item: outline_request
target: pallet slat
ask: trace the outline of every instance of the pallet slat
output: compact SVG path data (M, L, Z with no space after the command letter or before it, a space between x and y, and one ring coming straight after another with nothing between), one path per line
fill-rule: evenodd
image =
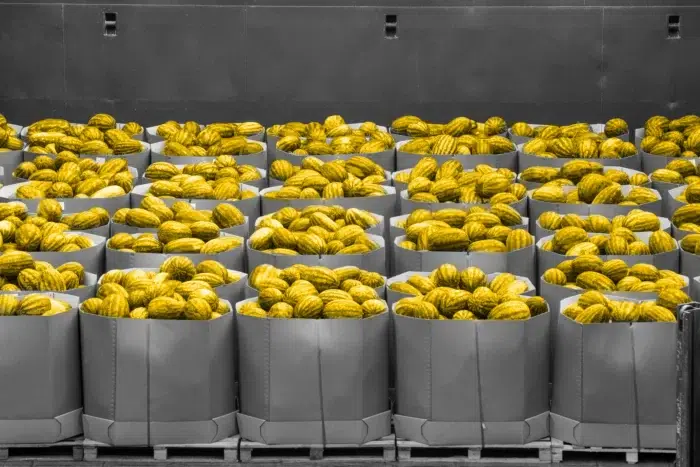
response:
M638 450L634 448L615 448L593 447L588 447L572 445L567 443L563 443L563 453L569 452L584 453L588 453L593 456L600 453L617 453L625 455L625 461L629 464L637 464L641 458L643 461L649 455L656 455L660 454L675 458L676 453L676 449L666 449L642 448Z
M319 445L288 444L276 445L268 445L250 441L242 440L239 449L241 463L266 462L273 458L280 461L296 459L321 460L325 459L340 460L365 461L369 463L380 461L392 462L396 460L396 453L395 436L391 435L381 439L360 445L343 444ZM299 451L304 453L299 455Z
M129 447L113 446L86 439L83 445L85 461L95 461L103 459L107 456L115 454L120 457L133 459L147 457L157 461L176 460L186 460L196 458L208 458L217 457L227 462L236 462L238 458L238 451L239 437L235 436L214 443L204 444L165 444L133 448L129 453ZM186 451L187 455L179 454L182 450Z
M553 464L562 462L562 443L557 440L544 440L521 445L488 445L483 447L479 445L465 445L433 446L411 441L397 440L398 457L399 461L424 463L429 460L435 462L453 462L459 460L464 460L476 463L490 463L497 462L507 464Z
M83 437L78 437L53 443L29 443L7 444L0 444L0 461L23 459L52 460L70 458L75 461L82 461L84 456L83 443Z

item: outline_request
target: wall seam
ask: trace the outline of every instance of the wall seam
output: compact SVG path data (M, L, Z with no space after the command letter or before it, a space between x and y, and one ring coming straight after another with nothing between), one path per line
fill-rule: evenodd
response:
M605 7L601 7L601 71L600 104L600 121L604 122L608 120L608 116L604 115L604 100L605 88L607 84L607 73L605 61Z
M61 5L61 16L62 38L63 64L63 86L64 96L63 94L64 111L66 111L68 106L67 79L67 62L66 39L66 32L65 11L66 6L63 2Z

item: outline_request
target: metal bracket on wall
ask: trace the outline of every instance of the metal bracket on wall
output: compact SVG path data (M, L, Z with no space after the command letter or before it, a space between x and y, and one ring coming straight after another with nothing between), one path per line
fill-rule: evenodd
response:
M398 20L397 15L393 14L387 14L385 17L385 39L398 39Z
M117 14L114 12L104 12L104 36L117 36Z
M680 15L667 15L667 29L668 33L667 35L667 39L681 39L681 34L680 25L681 27L680 19Z

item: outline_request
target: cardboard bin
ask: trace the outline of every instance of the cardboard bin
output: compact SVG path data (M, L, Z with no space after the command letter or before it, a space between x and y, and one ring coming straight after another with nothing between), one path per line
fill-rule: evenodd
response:
M41 292L70 303L73 307L70 311L48 317L26 316L3 316L0 328L0 340L2 347L0 354L0 372L3 380L0 391L0 443L28 444L53 443L76 436L83 432L81 421L83 405L81 381L80 350L78 315L78 298L70 295ZM37 292L13 293L18 296L33 294Z
M365 319L263 319L237 314L239 354L241 411L238 415L238 424L242 438L266 444L363 444L391 434L391 413L389 399L389 312ZM244 303L255 299L237 303L237 309Z
M553 391L550 426L552 437L577 446L624 448L674 448L676 444L676 347L677 323L652 323L648 322L581 324L559 314L554 350ZM559 306L562 310L579 299L577 295L563 300Z
M83 422L86 438L116 446L144 446L160 444L179 444L212 443L236 434L235 397L236 350L233 311L217 319L204 321L116 319L84 313L80 314L85 411Z
M466 445L525 444L549 436L549 317L547 313L522 321L457 321L425 320L394 314L396 341L396 387L397 403L395 418L396 437L431 445Z

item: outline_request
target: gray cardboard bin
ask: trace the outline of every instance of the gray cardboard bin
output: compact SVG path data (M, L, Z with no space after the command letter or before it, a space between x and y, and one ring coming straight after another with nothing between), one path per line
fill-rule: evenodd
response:
M171 206L177 201L187 201L194 209L203 209L212 210L219 204L225 203L230 204L236 207L253 222L260 214L260 195L252 198L237 200L196 199L161 198L167 206ZM145 184L134 187L131 193L131 207L139 207L151 188L151 184ZM240 190L249 190L257 194L261 192L255 187L244 184L240 184Z
M325 162L329 162L335 160L346 160L356 156L363 156L368 158L390 172L395 170L395 149L391 148L380 152L363 154L359 153L347 154L315 155L313 156ZM277 149L270 160L286 160L295 165L300 165L303 158L308 157L294 154Z
M535 219L535 236L538 241L544 237L548 237L554 235L557 231L543 228L539 223L539 219ZM670 234L673 228L669 219L665 217L659 217L660 223L660 229ZM584 219L588 219L589 215L582 215L581 218Z
M666 182L652 181L652 188L659 192L662 197L663 205L662 212L665 217L671 218L673 212L669 212L672 203L671 198L670 191L682 186L685 184L668 183Z
M512 131L512 129L510 126L507 131L507 135L510 140L517 145L521 145L533 139L533 137L515 135ZM529 127L535 128L544 126L548 126L545 124L540 124L528 123Z
M169 162L176 165L190 164L194 164L202 162L211 162L215 160L217 156L173 156L162 154L166 143L163 141L152 143L151 148L151 163L158 162ZM267 145L260 141L255 141L248 138L248 142L253 142L263 145L263 150L254 154L238 155L233 156L239 165L251 165L261 169L266 169L268 162Z
M248 275L242 272L228 269L240 275L240 280L232 283L223 285L215 288L214 289L220 299L222 299L231 303L235 303L245 298L244 295L245 288L248 281ZM161 268L130 268L121 270L127 273L137 269L148 272L159 272ZM94 288L96 293L102 282L102 275Z
M410 214L403 214L398 216L392 217L389 222L389 240L392 245L397 237L406 235L404 228L398 226L399 222L407 220ZM508 226L512 229L520 229L529 230L529 218L522 216L522 223L514 226Z
M142 130L142 131L133 135L132 134L132 139L134 139L141 142L145 141L145 129ZM117 123L117 128L119 129L123 129L126 124L127 123Z
M473 266L478 267L486 273L503 272L509 272L517 276L527 277L532 283L536 283L537 276L535 244L519 250L503 253L473 252L475 253L440 251L422 251L408 250L398 246L400 242L404 240L405 236L395 238L393 245L393 256L395 273L399 274L408 271L431 271L446 263L453 264L460 269Z
M679 271L679 263L680 265L679 252L680 249L676 241L675 250L657 254L645 255L607 255L603 254L597 255L604 261L612 259L622 259L630 266L642 263L651 264L660 269L669 269L673 271ZM578 256L569 256L552 251L548 251L541 249L543 244L552 239L552 237L544 237L537 242L537 260L539 269L542 274L549 268L554 268L563 261L576 258ZM652 232L637 232L636 235L639 240L647 244L650 236ZM609 235L588 233L589 237L596 235Z
M138 227L112 222L111 225L111 234L112 236L118 233L127 233L131 234L142 233L157 233L158 229L156 228L148 228ZM233 227L220 229L221 232L246 238L250 235L248 216L244 216L244 223Z
M79 435L83 431L81 423L82 407L79 330L78 323L78 299L73 296L48 292L40 292L44 295L52 296L70 303L73 307L70 311L47 317L23 316L4 316L0 328L0 341L3 349L0 355L0 373L2 377L0 394L0 443L52 443ZM36 292L13 293L18 296L31 294Z
M600 134L600 133L604 133L605 129L605 123L595 123L590 125L591 129L592 132ZM628 130L629 131L625 133L615 137L621 140L626 142L630 142L630 131Z
M234 319L232 311L217 319L204 321L116 319L84 313L80 314L85 411L83 422L86 438L111 445L140 446L163 444L212 443L236 434L235 382L234 377L236 371Z
M182 256L190 258L196 264L205 260L216 260L228 268L240 271L244 271L244 260L245 258L244 239L239 237L242 246L213 255L196 253L139 253L119 251L108 247L106 248L105 263L106 272L113 269L146 268L159 267L167 258L178 256ZM221 234L221 236L233 236L226 234ZM133 234L138 236L143 234Z
M111 227L111 220L105 225L89 229L78 231L81 232L107 238L110 237Z
M80 158L87 158L95 160L98 162L103 162L106 160L118 158L122 158L127 160L129 166L137 169L139 174L143 174L150 163L151 157L151 151L149 143L141 142L143 147L142 151L138 153L118 155L104 155L82 154L79 155ZM50 154L38 154L26 151L23 154L24 161L32 161L40 155L48 156L52 158L56 158L56 155Z
M559 308L562 301L570 297L579 295L587 290L577 290L558 285L548 283L540 277L539 284L540 295L546 300L550 308L552 321L551 324L552 333L555 334L559 315L564 310ZM658 296L658 292L633 292L615 291L613 292L602 292L605 294L627 299L649 301L657 300ZM690 295L691 282L687 276L683 276L685 285L682 289L685 293Z
M378 184L388 186L393 186L392 179L392 172L385 170L384 172L385 180ZM269 187L283 186L285 182L274 178L273 179L270 175L269 180L269 184L268 182ZM312 155L308 157L313 157Z
M644 138L645 134L645 129L643 128L638 128L634 130L634 140L635 146L640 147L641 141Z
M365 319L331 319L325 320L289 319L263 319L237 314L237 323L239 351L241 411L238 415L238 424L242 438L267 444L362 444L390 434L391 413L389 399L389 312ZM237 310L242 304L255 298L237 303Z
M62 206L64 214L78 213L88 210L93 207L102 207L108 211L112 216L118 209L130 207L130 192L122 196L107 198L58 198L57 200ZM36 212L41 199L21 199L16 197L16 192L19 187L29 184L31 182L23 182L4 186L0 190L0 200L15 201L19 201L25 204L30 212Z
M80 262L84 267L85 271L99 275L104 272L105 260L106 238L77 231L67 231L63 233L77 234L81 236L89 238L93 242L93 246L88 248L73 252L29 252L34 260L46 261L53 266L57 267L67 262Z
M22 133L23 127L20 125L10 123L6 124L13 129L15 133L15 136L23 140Z
M492 205L489 203L483 203L441 202L435 203L414 201L408 198L408 190L402 190L399 195L400 209L400 214L409 214L417 209L426 209L433 212L438 210L450 208L459 209L467 209L474 206L479 206L487 209ZM528 216L528 201L527 196L514 203L509 205L523 216Z
M377 220L377 224L364 230L366 233L375 235L384 236L386 228L384 222L384 216L370 212L369 214ZM255 230L257 230L259 225L265 217L269 217L273 214L267 214L258 218L255 222Z
M13 183L12 173L21 162L23 162L23 150L10 151L0 152L0 168L3 170L0 173L0 180L4 186L5 185Z
M649 175L642 171L620 166L605 166L603 169L603 173L613 170L621 171L627 174L630 178L635 175L641 174L647 177L647 182L641 185L634 185L644 187L653 188L653 185L649 177ZM523 184L528 190L532 190L542 186L544 183L522 180L520 175L518 173L517 182Z
M408 183L397 180L397 175L404 173L410 174L413 168L407 168L409 169L398 170L400 171L393 172L391 176L392 184L397 189L397 193L407 189ZM423 156L426 157L437 157L436 156L431 156ZM527 182L519 182L524 184ZM517 172L516 175L517 177Z
M641 170L641 159L639 154L618 159L592 158L546 158L522 152L522 144L518 148L518 169L521 172L530 167L537 166L560 167L568 162L575 161L589 161L597 162L605 166L618 166L630 168L636 170Z
M560 314L556 335L553 387L550 428L552 437L579 446L633 448L674 448L676 432L676 343L677 323L652 323L644 322L620 323L580 324ZM578 300L578 295L563 300L560 305L561 310Z
M680 248L680 272L681 274L689 277L691 281L691 296L700 296L700 283L694 280L696 278L700 276L700 256L686 251Z
M382 215L386 218L390 218L395 214L397 206L396 191L394 187L388 186L383 186L386 194L383 196L361 197L345 197L326 199L322 198L318 199L280 199L265 197L267 193L278 191L282 188L281 187L271 187L260 191L260 195L263 215L273 213L285 207L289 206L300 209L313 205L339 205L347 209L353 207Z
M431 445L469 445L524 444L549 436L549 312L523 321L453 321L425 320L394 314L396 341L396 384L397 406L394 418L397 437Z
M157 134L157 130L160 125L157 125L146 128L146 134L148 142L159 142L164 140L161 136ZM259 142L264 142L265 130L262 131L254 135L249 136L246 138L254 141ZM200 131L205 128L205 125L199 123ZM180 126L182 127L183 123L179 122Z
M412 139L409 135L396 132L395 131L395 130L390 127L389 126L389 131L391 135L397 143L403 141L409 140Z
M244 289L244 298L251 298L259 296L259 291L252 286L246 278L246 283ZM384 285L374 288L375 291L381 300L386 300L386 285L388 280L386 276L382 276L384 281Z
M527 193L528 201L530 222L533 227L535 222L543 212L552 211L562 214L574 213L581 215L599 214L607 217L610 219L618 215L625 215L634 209L640 209L654 213L658 216L662 216L663 206L662 197L660 193L656 192L657 200L646 204L631 206L607 204L579 204L557 203L547 202L534 199L532 197L533 189ZM621 187L622 194L626 197L634 187L628 185ZM566 194L578 188L571 186L564 186L563 189Z
M261 178L257 180L251 180L243 182L247 185L253 186L259 190L268 187L267 171L263 168L255 167L257 171ZM182 170L188 164L182 163L178 160L174 161L167 161L173 163L178 169ZM155 180L148 178L144 174L141 184L152 184ZM198 161L191 163L192 164L202 163L207 161L198 160ZM201 159L201 157L197 157L197 159ZM212 158L213 161L216 158ZM237 163L241 163L237 161Z
M672 225L672 235L679 243L688 235L695 233L687 230L682 230L678 227L676 225Z
M667 164L675 160L679 159L679 157L664 156L651 154L639 149L639 152L641 156L642 164L642 168L645 172L651 174L654 170L665 168ZM695 162L698 158L683 158Z
M296 255L272 254L256 250L250 247L250 239L246 240L247 262L249 271L262 264L269 264L278 268L286 268L296 264L303 264L311 266L324 266L332 269L343 266L356 266L361 269L386 275L387 264L386 263L386 246L384 238L378 235L368 234L369 237L381 247L371 252L356 254L330 255Z
M362 154L353 154L317 155L314 156L326 162L339 159L345 159L358 155L366 156L385 168L387 171L395 171L395 147L378 153ZM287 160L294 165L299 165L304 156L299 156L277 149L276 145L280 138L267 132L266 140L268 145L268 151L270 155L270 162L279 159ZM363 123L361 122L347 124L353 129L359 129ZM383 126L377 125L378 130L384 132L388 132L387 128Z
M133 179L133 186L136 186L142 183L140 175L138 171L135 167L129 167L127 168ZM30 181L29 179L22 178L15 176L16 168L15 166L12 170L12 180L10 184L15 184L24 183ZM105 198L108 199L110 198Z
M438 165L441 165L448 160L455 159L461 163L465 170L472 169L481 164L485 164L495 168L507 168L516 173L518 165L517 150L500 154L472 155L429 155L438 160ZM404 152L400 149L406 144L407 140L397 143L396 148L396 170L399 171L415 167L419 160L427 156L425 155Z
M20 136L23 141L27 141L27 134L29 127L23 127L16 125L9 124L14 127L16 131L18 136ZM146 132L142 130L140 133L134 134L131 138L141 142L145 141L144 136ZM117 129L123 129L126 123L117 123L116 125ZM82 125L87 125L87 123L82 123ZM80 122L76 124L81 124ZM70 123L73 125L74 123Z
M664 207L668 217L672 219L673 215L677 209L689 203L681 201L675 199L679 196L683 195L688 186L684 184L672 189L668 191L665 199L668 204Z
M396 291L389 288L390 285L397 282L406 282L411 277L415 275L429 277L432 271L409 271L390 278L386 282L386 289L387 303L391 308L399 299L412 297L412 295ZM525 282L528 286L528 290L519 295L525 296L534 296L536 291L535 285L533 283L528 277L516 276L517 279ZM487 279L489 282L499 275L501 273L492 273L487 275Z
M52 292L55 294L57 293L78 298L78 303L81 303L87 299L95 296L98 278L96 274L88 272L84 272L84 286L78 288L70 289L64 292ZM0 291L0 295L16 294L16 291ZM29 294L33 293L42 294L47 293L43 291L25 291Z

